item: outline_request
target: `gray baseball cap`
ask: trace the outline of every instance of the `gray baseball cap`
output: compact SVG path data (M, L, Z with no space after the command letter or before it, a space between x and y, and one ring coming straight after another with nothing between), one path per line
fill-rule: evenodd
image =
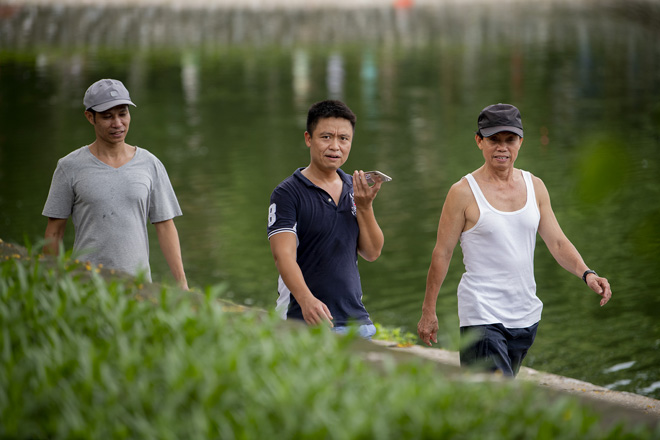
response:
M89 87L85 93L83 103L86 110L90 109L98 112L102 112L119 105L126 104L136 106L131 100L128 91L121 81L112 79L103 79L96 82Z
M523 138L523 127L520 112L514 105L500 103L485 107L478 116L478 132L484 137L489 137L499 132L506 131L514 133Z

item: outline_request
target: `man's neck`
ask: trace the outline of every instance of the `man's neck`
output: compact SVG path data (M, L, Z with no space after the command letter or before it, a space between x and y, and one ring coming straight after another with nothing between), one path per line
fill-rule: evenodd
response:
M89 149L91 153L104 163L114 167L120 167L132 159L136 152L136 148L123 142L115 144L111 144L97 139L94 143L90 144Z
M336 170L331 169L326 172L325 170L321 170L310 165L302 171L302 174L314 184L328 193L332 198L336 204L338 204L343 191L343 181Z
M496 184L509 184L515 179L516 175L516 169L512 167L505 169L495 169L491 167L483 166L472 174L477 174L483 181Z
M302 174L307 178L318 186L322 186L331 184L336 183L341 180L341 179L337 171L332 169L326 170L322 170L310 164L309 166L302 170Z

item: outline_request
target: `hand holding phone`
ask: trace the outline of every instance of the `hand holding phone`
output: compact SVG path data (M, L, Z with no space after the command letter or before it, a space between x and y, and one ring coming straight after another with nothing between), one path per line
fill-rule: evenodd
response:
M376 181L376 176L380 177L382 182L388 182L392 180L392 178L383 173L379 171L367 171L365 172L365 176L367 183L371 184L375 184L377 180Z

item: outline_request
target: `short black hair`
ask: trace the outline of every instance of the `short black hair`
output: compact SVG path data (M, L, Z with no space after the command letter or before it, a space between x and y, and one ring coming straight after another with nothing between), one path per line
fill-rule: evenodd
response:
M306 130L311 136L320 119L331 118L342 118L348 120L351 124L353 130L355 130L356 116L346 104L338 100L325 100L316 103L311 106L308 112Z

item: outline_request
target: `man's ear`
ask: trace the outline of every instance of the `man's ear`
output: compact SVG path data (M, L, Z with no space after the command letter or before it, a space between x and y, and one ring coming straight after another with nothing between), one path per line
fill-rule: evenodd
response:
M481 143L483 142L483 138L481 137L477 134L475 134L475 141L477 145L480 150L482 149Z
M311 142L312 136L306 131L305 130L304 136L307 147L311 147Z
M94 113L87 110L84 112L86 119L91 123L89 124L95 125L95 113Z

